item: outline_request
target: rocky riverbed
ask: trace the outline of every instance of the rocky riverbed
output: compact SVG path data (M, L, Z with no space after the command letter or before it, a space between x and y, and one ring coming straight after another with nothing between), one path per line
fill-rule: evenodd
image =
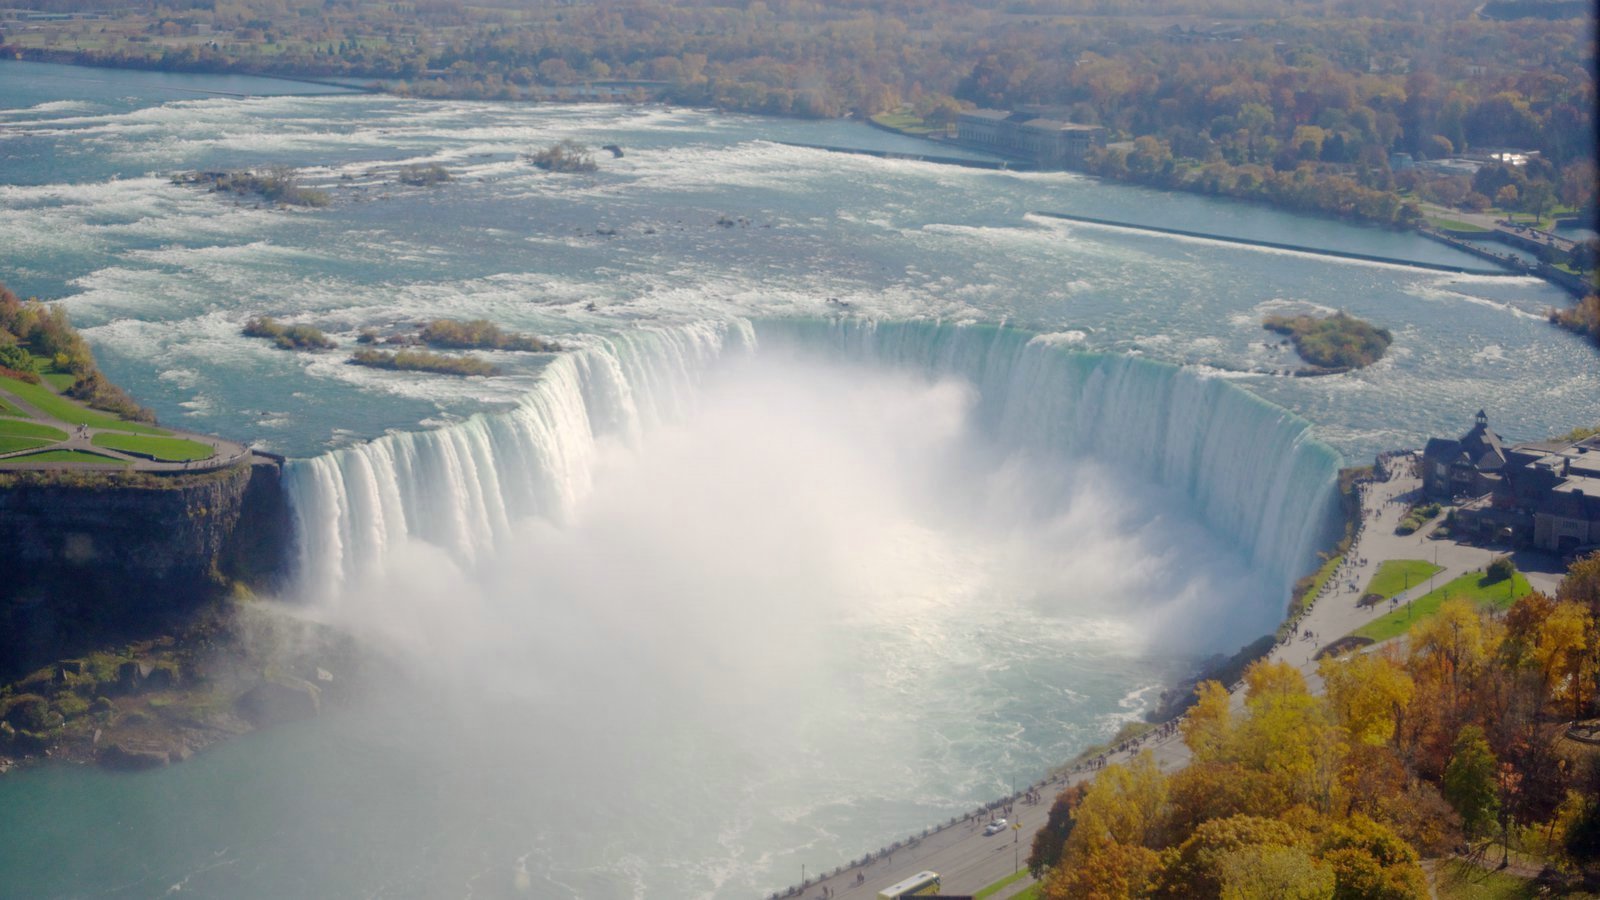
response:
M47 759L97 764L115 769L144 769L177 763L219 741L279 723L313 717L346 690L354 665L348 643L323 627L300 620L265 602L236 598L204 609L180 632L56 662L0 688L0 771Z

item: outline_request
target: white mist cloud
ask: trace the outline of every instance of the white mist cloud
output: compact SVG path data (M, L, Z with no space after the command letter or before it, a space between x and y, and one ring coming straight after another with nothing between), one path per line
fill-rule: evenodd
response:
M625 672L686 704L766 705L773 693L809 692L838 673L840 634L917 631L924 651L940 623L989 608L1023 611L1088 635L1116 635L1112 652L1144 652L1155 646L1195 652L1239 643L1270 626L1271 604L1243 565L1166 495L1105 463L1031 459L988 444L972 419L975 398L970 386L863 368L832 366L768 353L725 367L704 387L690 420L657 429L633 445L603 446L592 492L566 523L520 521L498 558L465 572L441 551L420 542L400 553L378 583L341 598L333 614L401 654L439 663L449 672L535 696Z
M495 557L465 569L447 551L418 542L394 552L379 579L336 599L324 613L390 654L411 677L395 687L390 739L429 746L446 734L430 792L449 816L482 817L484 807L509 822L501 868L534 849L522 832L532 828L557 859L589 852L575 834L608 834L605 858L683 858L686 895L757 892L774 848L856 841L883 828L853 810L917 807L938 818L1005 783L1002 773L1036 774L1128 713L1118 702L1153 683L1149 654L1231 648L1266 629L1274 599L1231 553L1158 489L1131 483L1114 464L1024 458L985 439L971 386L764 352L721 369L704 385L687 420L602 447L591 490L562 523L519 520ZM576 896L627 895L634 871L596 863Z

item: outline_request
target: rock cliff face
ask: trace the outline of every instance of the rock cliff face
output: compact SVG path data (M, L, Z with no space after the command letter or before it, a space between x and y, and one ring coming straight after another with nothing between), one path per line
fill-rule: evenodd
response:
M14 475L0 481L0 678L10 679L46 662L98 645L147 637L179 621L183 615L221 594L232 579L257 587L269 586L286 557L290 525L274 461L262 459L215 473L176 477L132 476L116 478Z

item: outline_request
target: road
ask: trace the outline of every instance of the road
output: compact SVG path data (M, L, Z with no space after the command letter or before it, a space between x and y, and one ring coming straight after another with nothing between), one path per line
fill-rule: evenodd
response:
M1400 459L1389 481L1361 484L1362 524L1343 565L1298 623L1298 634L1274 646L1268 658L1288 662L1302 671L1315 691L1321 688L1315 656L1319 650L1366 623L1391 611L1389 603L1363 608L1356 604L1382 562L1389 559L1437 560L1442 569L1433 578L1396 596L1398 606L1468 571L1484 569L1499 552L1428 537L1444 518L1443 514L1416 534L1403 536L1393 533L1412 501L1420 498L1421 482L1410 459ZM774 896L846 900L871 900L884 887L927 869L941 874L944 894L969 895L1013 873L1025 861L1034 836L1045 822L1055 795L1066 786L1092 778L1095 770L1079 769L1036 786L1043 799L1035 805L1014 799L1009 819L1023 827L988 837L981 832L988 814L962 820L861 866L846 867L825 878ZM1128 762L1136 754L1149 749L1161 770L1171 772L1187 764L1190 753L1177 733L1144 739L1107 756L1107 764ZM1517 554L1517 563L1535 589L1553 594L1563 572L1558 560L1533 554ZM1003 900L1027 888L1033 880L1026 878L991 896ZM1245 693L1234 685L1233 703L1242 709Z

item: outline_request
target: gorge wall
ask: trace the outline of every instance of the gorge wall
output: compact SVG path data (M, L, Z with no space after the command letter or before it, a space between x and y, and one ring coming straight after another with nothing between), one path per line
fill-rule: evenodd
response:
M0 475L0 522L5 522L0 558L0 678L15 677L38 665L94 647L156 635L202 604L221 595L232 580L263 588L285 569L284 560L291 539L278 462L258 457L253 463L198 475L176 476L75 477L61 473Z

